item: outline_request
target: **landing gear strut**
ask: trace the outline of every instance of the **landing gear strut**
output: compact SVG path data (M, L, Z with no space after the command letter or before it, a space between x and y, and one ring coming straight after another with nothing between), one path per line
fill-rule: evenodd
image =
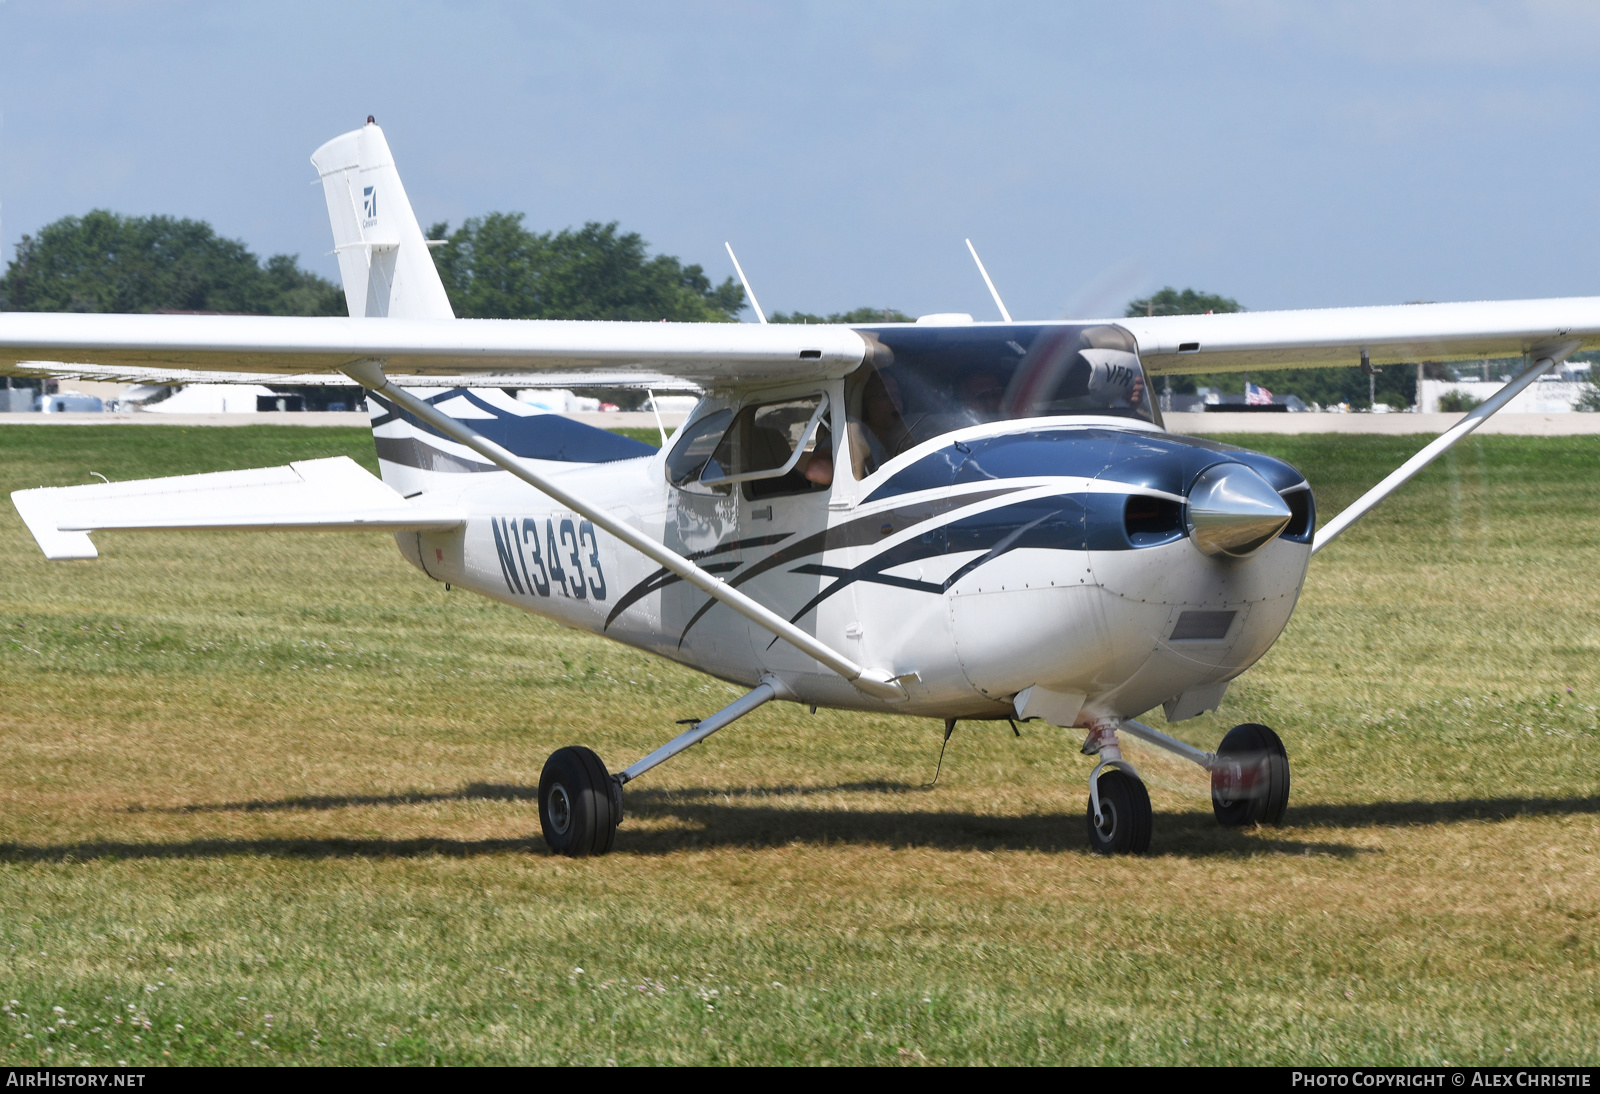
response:
M1148 795L1134 768L1123 759L1117 741L1118 729L1188 760L1210 772L1214 814L1223 827L1240 827L1255 824L1278 825L1285 815L1290 789L1289 762L1280 737L1267 726L1251 723L1235 726L1224 738L1215 754L1202 751L1130 718L1096 724L1090 731L1081 751L1101 758L1090 778L1091 792L1087 818L1090 847L1102 854L1141 854L1149 849L1152 821Z

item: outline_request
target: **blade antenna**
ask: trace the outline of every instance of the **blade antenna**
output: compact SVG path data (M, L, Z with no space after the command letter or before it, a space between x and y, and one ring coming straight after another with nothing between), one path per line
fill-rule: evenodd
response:
M768 321L755 296L748 280L738 260L735 255L730 243L725 241L726 248L752 307L756 314L761 324L766 324Z
M1012 318L970 239L965 240L966 244L989 291L1004 321L1008 323L1013 322Z

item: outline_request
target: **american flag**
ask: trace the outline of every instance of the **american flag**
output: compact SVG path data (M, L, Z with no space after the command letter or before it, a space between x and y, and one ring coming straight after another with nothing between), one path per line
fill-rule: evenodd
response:
M1245 405L1271 405L1273 401L1273 395L1270 390L1255 384L1246 382L1245 387Z

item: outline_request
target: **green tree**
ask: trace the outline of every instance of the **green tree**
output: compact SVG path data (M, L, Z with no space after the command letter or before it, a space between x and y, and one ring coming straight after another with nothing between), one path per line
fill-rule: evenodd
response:
M638 233L621 233L617 223L588 222L580 229L538 234L524 227L521 213L495 213L467 220L452 233L445 222L430 227L429 238L448 238L449 244L432 252L454 311L460 317L612 320L733 321L745 303L743 290L732 277L714 287L699 265L684 266L675 256L647 254L647 245Z
M1130 301L1124 315L1129 317L1140 316L1187 315L1213 313L1231 313L1246 310L1233 298L1186 288L1180 292L1169 285L1148 297Z
M335 315L347 313L340 287L298 266L297 255L274 255L263 266L243 242L221 238L206 222L162 216L130 217L96 209L82 217L65 217L46 226L35 236L23 236L0 284L0 310L140 313L182 311L290 315Z
M1448 413L1469 411L1481 405L1482 401L1474 396L1457 391L1449 391L1440 396L1438 403L1439 411Z
M777 312L768 317L771 323L798 324L833 324L862 325L884 323L904 323L913 322L914 318L894 308L859 307L849 311L832 313L826 316L797 311L789 313Z

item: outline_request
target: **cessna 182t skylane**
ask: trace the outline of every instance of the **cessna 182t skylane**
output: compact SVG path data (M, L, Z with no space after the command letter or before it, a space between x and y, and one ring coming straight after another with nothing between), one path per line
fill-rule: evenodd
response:
M627 783L770 700L954 719L1031 719L1087 730L1089 842L1102 853L1144 852L1152 836L1149 796L1118 745L1124 733L1192 760L1210 773L1216 817L1225 825L1280 821L1289 795L1289 767L1281 741L1267 726L1238 725L1208 754L1134 720L1159 704L1173 722L1217 708L1229 683L1265 653L1287 625L1314 552L1573 351L1600 348L1600 297L1086 321L979 323L964 315L867 326L456 320L380 129L370 121L315 152L351 318L0 314L0 366L13 374L173 380L349 377L368 389L381 481L345 457L256 470L20 491L11 498L49 559L95 558L89 531L139 529L391 529L403 556L428 576L659 654L749 689L743 697L615 775L586 747L564 747L548 758L538 787L541 829L554 851L580 857L611 849ZM1148 377L1170 373L1521 356L1527 367L1499 393L1318 531L1306 479L1282 460L1165 431ZM516 403L500 388L552 381L556 372L697 384L706 396L661 450Z

